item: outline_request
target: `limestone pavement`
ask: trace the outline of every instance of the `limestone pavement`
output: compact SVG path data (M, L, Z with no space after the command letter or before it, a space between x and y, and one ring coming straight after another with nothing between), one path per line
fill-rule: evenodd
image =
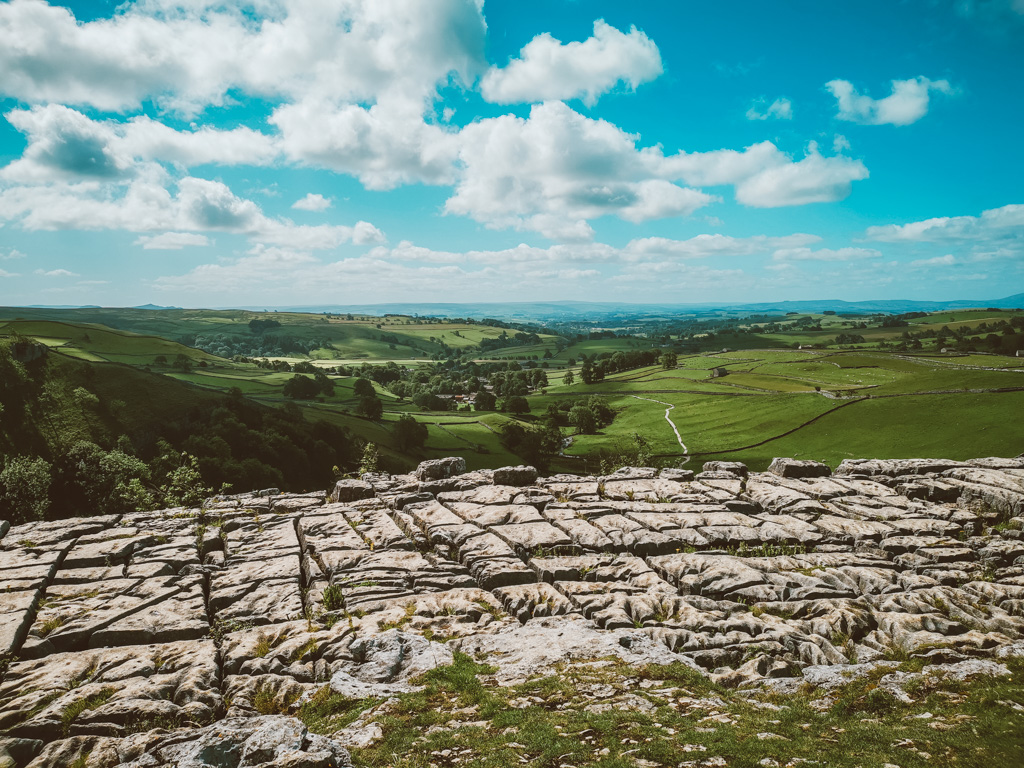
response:
M374 739L372 727L328 738L311 733L289 713L326 686L349 697L387 696L414 688L416 675L450 661L454 650L487 658L502 685L521 682L566 662L616 655L633 664L683 662L724 684L795 690L800 683L828 684L830 669L855 671L900 655L915 655L938 667L987 671L976 663L1024 650L1024 459L846 461L835 471L813 462L778 459L762 474L735 462L708 462L700 474L680 469L625 468L605 477L541 476L530 466L467 473L462 458L425 462L411 475L374 474L340 482L329 492L286 494L269 491L210 499L204 507L0 527L0 765L176 766L237 765L333 766L350 764L346 748Z

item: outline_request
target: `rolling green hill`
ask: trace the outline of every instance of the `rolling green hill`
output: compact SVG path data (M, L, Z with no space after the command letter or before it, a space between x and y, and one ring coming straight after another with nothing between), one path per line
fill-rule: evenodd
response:
M549 329L515 340L516 328L427 318L196 310L90 309L68 310L19 309L0 311L0 337L18 335L47 345L53 374L95 395L101 405L92 416L71 419L107 449L124 433L148 462L159 438L186 447L190 431L208 435L189 444L211 481L226 479L228 466L258 486L256 469L242 470L230 440L205 423L224 418L225 402L307 430L320 423L347 436L342 458L306 460L317 467L316 482L326 486L333 466L354 470L363 443L375 443L386 466L405 470L424 458L463 454L470 468L498 467L522 461L502 437L510 425L557 431L565 443L563 453L539 457L550 471L593 471L642 439L653 463L695 466L711 458L730 458L762 469L776 455L796 455L835 463L852 456L918 456L936 452L950 458L1024 452L1014 416L1024 397L1024 358L974 352L894 351L878 347L922 330L933 336L955 326L962 346L999 328L999 339L1014 339L1021 312L965 309L918 317L893 325L880 316L865 319L804 313L770 318L714 320L727 324L709 332L580 333ZM508 398L499 396L496 412L453 406L452 394L495 384L508 371L539 370L547 383L525 389L526 412L514 414L500 410ZM592 434L579 434L566 417L572 406L594 396L611 408L615 418ZM3 436L5 453L52 450L46 436L25 432ZM678 348L675 368L655 364L617 371L622 356L659 353ZM399 419L411 417L426 427L426 441L411 448L399 438ZM285 387L298 376L327 382L317 395L294 400ZM367 418L356 376L366 376L381 414ZM583 363L607 371L590 383L582 383ZM283 483L306 488L313 480L293 471ZM251 458L270 469L278 455L269 450ZM835 345L840 333L857 333L865 342ZM376 382L376 372L388 363L392 373ZM246 354L246 350L276 351L281 354Z

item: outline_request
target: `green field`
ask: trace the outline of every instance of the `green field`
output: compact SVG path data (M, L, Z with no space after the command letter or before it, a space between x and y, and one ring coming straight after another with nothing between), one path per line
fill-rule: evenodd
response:
M666 406L636 398L643 397L677 406L669 413L694 460L729 457L762 469L776 456L799 456L836 464L844 458L869 456L906 457L938 454L954 458L988 455L1015 455L1024 451L1024 436L1011 417L1024 403L1024 370L1014 363L1005 370L987 370L962 363L952 368L942 360L878 353L819 351L745 351L680 359L681 367L670 371L652 368L614 375L592 385L549 386L547 398L535 398L541 407L558 398L593 393L603 396L618 413L613 423L597 435L577 436L567 454L586 458L607 447L626 443L634 432L643 435L662 459L682 458L682 452L664 415ZM730 372L722 378L703 378L710 368L722 366ZM974 356L973 360L992 365L993 357Z
M610 374L590 384L581 383L581 362L672 343L639 336L596 339L540 334L541 343L482 350L479 343L518 331L469 322L392 316L378 317L206 310L7 310L0 322L0 336L18 335L38 340L60 355L105 366L142 368L189 385L195 392L224 393L235 387L246 397L276 408L295 401L307 418L326 420L378 445L392 459L407 466L419 460L454 454L465 456L470 468L496 467L522 461L501 444L500 430L512 416L497 412L427 411L375 384L385 415L377 422L358 416L353 377L336 375L334 367L392 362L414 371L444 356L481 364L511 362L546 367L549 385L528 395L530 411L521 421L538 425L547 407L591 396L602 398L616 411L614 421L594 435L573 435L572 427L561 427L573 443L550 463L552 471L583 471L600 452L630 444L635 433L645 437L659 462L673 464L690 457L690 467L712 458L732 458L762 469L775 455L812 458L833 463L852 457L1015 455L1024 451L1024 438L1015 417L1024 405L1024 358L985 354L893 353L870 348L875 340L900 337L906 327L856 329L866 340L861 349L841 350L829 344L836 334L849 331L853 321L832 315L794 315L780 321L794 330L768 334L717 334L712 352L680 354L674 370L655 365ZM285 399L282 389L295 373L261 367L231 350L270 345L283 336L307 351L260 355L268 361L307 362L329 370L335 391L307 401ZM1020 313L964 310L911 319L911 329L988 325ZM405 413L428 425L427 443L415 456L399 453L394 438L394 423ZM688 451L685 456L664 414L667 407ZM259 333L249 325L253 319L280 323ZM821 331L796 330L796 324L821 321ZM565 386L565 371L573 370L575 383ZM795 344L816 344L823 348L795 350ZM173 407L187 407L178 392Z

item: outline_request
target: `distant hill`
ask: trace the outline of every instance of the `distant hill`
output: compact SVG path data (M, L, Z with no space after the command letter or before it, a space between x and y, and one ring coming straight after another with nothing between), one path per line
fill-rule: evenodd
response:
M321 305L276 307L278 311L352 313L375 315L390 314L478 318L492 317L510 320L544 319L553 320L622 313L655 316L665 313L691 312L700 314L720 312L749 314L797 312L820 313L824 311L835 311L839 313L887 313L896 314L914 311L937 311L952 309L993 307L1007 309L1024 308L1024 293L1020 293L1001 299L932 301L904 300L874 300L853 302L836 299L752 303L652 304L565 301L557 302L445 303L397 303L362 305ZM258 310L263 307L242 307L246 309Z

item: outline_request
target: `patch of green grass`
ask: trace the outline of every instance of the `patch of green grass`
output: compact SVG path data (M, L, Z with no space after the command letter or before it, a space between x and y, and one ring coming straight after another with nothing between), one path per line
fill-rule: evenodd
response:
M61 717L62 724L65 734L69 733L71 727L77 718L85 712L98 708L107 702L115 694L115 689L111 687L105 687L96 693L76 700L62 709Z
M909 686L915 702L904 705L878 687L880 678L892 670L884 669L850 683L826 700L814 689L807 695L779 696L766 691L737 691L720 687L685 665L631 667L615 659L561 668L555 674L514 687L498 686L488 679L489 669L459 655L452 667L435 670L422 677L423 691L404 695L379 718L385 739L369 748L352 750L357 765L406 768L456 764L491 768L523 765L633 768L638 765L678 766L717 757L735 768L759 768L767 758L781 765L810 761L839 768L881 765L894 762L905 768L933 768L937 765L969 766L1018 765L1024 759L1023 718L1004 702L1018 701L1024 693L1024 660L1009 660L1010 678L983 678L960 684L924 682ZM326 688L318 696L323 708L339 714L342 724L355 718L358 703L336 698ZM633 701L605 711L585 711L588 705L637 695L649 702L639 709ZM329 722L312 729L324 733L334 726ZM467 721L483 721L483 726L458 727ZM911 672L918 667L904 664L898 669ZM607 690L594 698L594 688ZM428 728L444 726L427 736Z
M40 637L45 638L64 624L66 620L63 616L57 615L43 621L38 631Z
M320 734L330 734L346 726L358 717L360 713L378 704L381 700L372 698L364 699L352 699L332 691L329 685L320 689L308 700L301 705L296 715L312 732Z
M415 602L411 601L405 605L403 616L394 621L382 622L379 626L382 632L391 629L400 629L405 626L410 622L415 614L416 608Z
M253 708L261 715L289 714L292 707L302 693L298 691L279 695L270 686L262 683L257 686L252 700Z
M307 657L315 654L318 649L318 644L315 639L311 639L294 650L291 654L289 658L290 663L301 661Z
M334 611L342 609L344 605L344 593L341 585L331 584L324 589L322 601L325 611Z

